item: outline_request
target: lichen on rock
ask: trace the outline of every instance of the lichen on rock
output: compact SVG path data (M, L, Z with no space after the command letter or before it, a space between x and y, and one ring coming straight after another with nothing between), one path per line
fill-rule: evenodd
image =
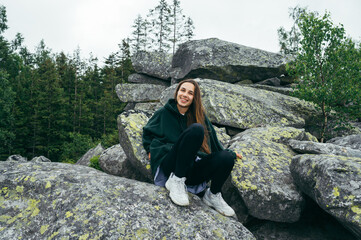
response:
M224 217L204 204L195 196L191 195L191 205L185 208L172 204L165 189L148 183L143 183L128 179L109 175L85 166L59 163L43 163L29 162L25 163L9 162L0 162L0 234L2 239L163 239L212 239L216 234L221 239L255 239L251 233L240 223L232 218Z

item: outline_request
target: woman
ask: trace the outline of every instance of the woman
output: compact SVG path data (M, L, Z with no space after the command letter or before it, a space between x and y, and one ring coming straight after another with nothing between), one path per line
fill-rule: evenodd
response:
M180 82L177 87L174 95L174 99L170 99L165 106L156 111L143 130L143 145L148 154L154 179L156 185L165 186L170 192L170 198L176 205L185 206L189 205L187 190L192 193L197 194L203 191L206 187L206 182L211 181L211 187L207 189L203 197L203 201L209 206L214 208L223 215L230 216L235 214L234 210L223 200L221 193L221 188L228 177L233 167L236 157L242 158L242 156L228 149L224 149L218 140L215 131L205 113L201 100L201 94L199 86L193 79L188 79Z

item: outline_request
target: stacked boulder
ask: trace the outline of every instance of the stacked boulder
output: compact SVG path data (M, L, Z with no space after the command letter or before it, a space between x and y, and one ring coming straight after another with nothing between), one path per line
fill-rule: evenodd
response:
M306 125L319 114L314 105L290 96L290 89L286 87L292 81L288 78L284 67L288 60L284 56L216 39L188 41L180 46L173 58L169 54L140 52L131 59L136 73L129 76L128 84L116 85L116 92L121 102L128 103L126 110L117 117L120 144L104 150L99 146L89 151L76 165L48 163L41 159L29 162L16 156L0 165L0 232L6 239L25 238L37 239L69 237L83 239L144 239L178 238L185 239L277 239L282 240L321 239L361 239L361 135L332 139L326 144L318 143L316 138L305 130ZM223 146L242 154L244 159L237 160L230 176L222 190L224 198L236 211L238 221L232 218L227 218L206 206L197 196L190 194L192 204L186 208L172 204L165 189L151 184L152 178L149 159L142 145L142 129L155 111L173 97L176 83L187 78L195 78L201 88L203 104ZM105 173L86 167L90 158L99 155L99 163Z
M116 87L119 99L123 102L135 103L133 109L129 109L118 116L118 126L121 145L132 166L141 172L148 180L152 181L149 160L142 146L142 129L157 108L165 104L174 94L176 83L183 79L194 78L200 85L203 104L213 125L221 128L217 130L218 137L224 139L223 145L242 154L244 158L237 161L230 178L223 190L225 198L236 211L238 220L251 229L255 236L276 235L281 232L284 237L279 239L300 239L295 235L312 236L308 239L354 239L361 236L357 229L361 229L361 222L354 214L353 219L355 224L347 226L347 221L326 213L322 205L315 204L311 193L305 191L295 179L295 160L305 155L295 147L295 142L317 144L317 139L304 129L308 122L319 114L314 105L290 96L288 91L279 90L290 82L285 76L284 65L287 61L283 56L215 39L197 40L181 45L170 63L166 56L162 61L141 54L139 58L133 58L134 66L147 66L142 68L136 67L137 73L151 78L149 82L144 81ZM306 221L305 213L318 214L314 219L319 219L322 215L322 221ZM355 152L345 148L348 153L345 158L358 158ZM324 225L332 226L332 231L322 230ZM169 81L168 87L164 84L156 84L156 81ZM254 84L263 82L265 87L254 87ZM252 85L238 84L245 80L249 81ZM154 92L154 98L148 98L149 92ZM158 73L159 68L163 69L164 77ZM143 85L147 85L147 90L143 90ZM325 147L329 154L334 153ZM142 60L139 64L136 59ZM351 208L357 212L356 207ZM290 228L288 232L283 229ZM307 182L306 178L300 177Z

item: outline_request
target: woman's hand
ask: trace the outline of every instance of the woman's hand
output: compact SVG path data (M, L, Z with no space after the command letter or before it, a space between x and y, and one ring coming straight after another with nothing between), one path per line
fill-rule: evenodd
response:
M150 161L151 158L151 154L149 152L148 157Z
M237 153L236 154L237 158L242 159L243 157L241 154Z

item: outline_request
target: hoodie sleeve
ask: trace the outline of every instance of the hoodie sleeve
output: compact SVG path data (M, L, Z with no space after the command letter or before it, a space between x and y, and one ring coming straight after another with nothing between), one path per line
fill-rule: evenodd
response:
M236 153L230 149L225 149L219 141L215 130L213 126L209 120L207 116L205 116L205 121L208 128L210 141L211 145L211 148L212 152L216 152L224 150L231 152L235 159L237 158Z
M149 120L147 124L143 127L143 131L142 140L143 146L147 153L147 155L150 151L150 145L156 134L158 132L160 117L159 111L158 111L154 113L154 114Z

